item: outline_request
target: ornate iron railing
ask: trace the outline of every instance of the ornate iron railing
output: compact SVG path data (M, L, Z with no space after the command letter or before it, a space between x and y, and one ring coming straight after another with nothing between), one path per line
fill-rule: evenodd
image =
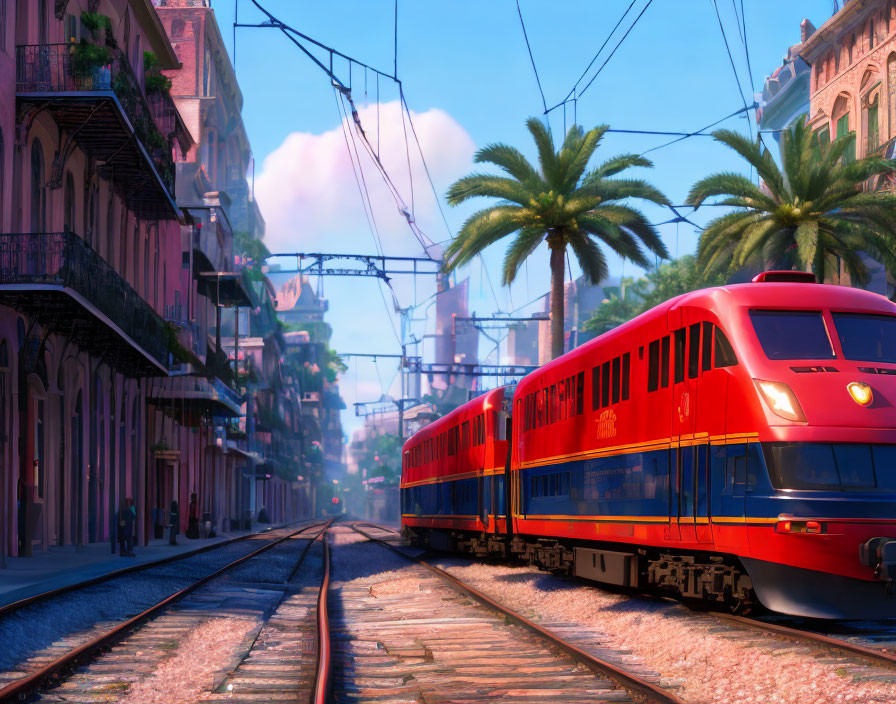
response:
M103 259L80 237L73 233L54 233L0 234L0 285L54 285L68 288L80 295L127 335L149 355L163 366L167 367L167 340L162 319L144 299Z
M118 99L138 138L153 161L156 169L169 191L174 194L175 170L172 156L176 109L170 96L159 94L148 97L133 71L127 58L119 49L109 48L109 64L88 68L80 67L76 58L80 45L72 44L20 45L16 47L16 89L18 93L112 92Z

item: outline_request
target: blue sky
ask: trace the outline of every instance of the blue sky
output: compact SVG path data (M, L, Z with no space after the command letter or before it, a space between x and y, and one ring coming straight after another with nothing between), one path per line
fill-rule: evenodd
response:
M471 149L495 141L511 143L531 156L533 151L524 120L543 111L514 3L509 0L455 0L449 3L399 0L397 67L411 111L432 128L424 144L441 195L452 179L467 173ZM615 128L684 131L697 129L743 107L711 0L655 0L577 105L577 120L587 128L604 122ZM261 175L266 157L280 149L280 171L269 161L268 180L305 189L330 159L347 158L333 91L325 74L275 29L238 29L235 65L245 100L243 115ZM530 41L549 106L561 101L631 0L571 1L520 0ZM393 68L393 0L264 0L260 3L288 24L318 40L388 72ZM743 0L752 74L748 70L732 7L742 0L717 0L747 101L799 37L801 19L808 18L819 27L832 13L833 0ZM327 279L324 284L337 351L396 351L397 343L375 282L365 279ZM706 137L697 137L651 154L656 168L640 172L678 203L683 201L692 182L712 171L743 169L736 157ZM325 211L353 217L321 237L307 229L319 220L301 220L306 231L284 232L284 213L272 213L274 249L314 251L374 251L355 183L347 184ZM499 244L484 257L497 291L497 305L482 277L483 265L470 266L471 308L481 315L515 308L547 290L547 252L539 252L511 289L498 287L504 246ZM348 401L373 399L394 377L395 367L357 362L341 385ZM420 248L391 206L375 199L374 207L391 211L380 215L386 253L419 255ZM597 159L623 152L640 152L667 140L663 137L612 134L606 137ZM355 71L351 77L355 104L367 106L365 129L371 133L376 97L374 77ZM664 225L659 229L672 255L694 251L697 232L689 226ZM395 282L401 306L425 299L432 291L432 281ZM227 45L232 54L234 0L214 0L213 5ZM431 204L422 208L417 220L435 242L449 235ZM249 0L238 0L241 22L263 19ZM455 232L470 211L446 208L449 225ZM380 80L380 98L384 102L396 100L395 88ZM671 213L658 208L644 208L654 223L669 219ZM398 169L406 155L398 149L383 160ZM563 132L562 112L553 113L550 124L555 133ZM722 126L747 131L747 119L733 118ZM716 214L708 207L692 217L702 224ZM428 184L415 179L416 196L423 203ZM296 154L315 155L306 168ZM296 160L291 170L282 171L282 163ZM339 74L347 83L348 74L343 63ZM303 147L290 153L285 142ZM367 163L367 179L377 178ZM418 336L427 324L417 322ZM418 157L411 151L416 174ZM349 430L355 421L346 414ZM616 274L621 262L612 260Z

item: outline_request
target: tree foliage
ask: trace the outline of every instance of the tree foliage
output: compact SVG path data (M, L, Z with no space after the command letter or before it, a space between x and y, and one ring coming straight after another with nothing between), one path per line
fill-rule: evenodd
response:
M755 169L763 184L759 187L743 175L729 172L714 174L698 181L691 189L686 202L698 208L710 198L721 197L718 202L736 209L712 220L700 236L697 261L709 272L730 272L749 265L813 271L820 282L837 274L840 262L853 282L867 282L868 273L860 254L865 252L881 261L890 270L896 262L896 194L864 191L863 187L867 182L896 172L896 162L874 154L859 160L852 159L855 142L852 135L843 136L830 143L818 139L802 119L798 119L781 137L781 168L759 140L755 142L731 130L718 130L713 137L736 152Z
M653 262L645 251L666 259L668 253L656 230L642 213L631 205L632 198L667 205L668 199L653 186L641 179L619 177L623 172L635 167L651 167L653 163L637 154L625 154L613 157L589 170L589 164L608 127L604 124L586 132L578 125L571 127L558 151L551 133L540 119L529 118L527 126L537 149L538 165L532 165L518 149L505 144L491 144L476 152L475 161L499 167L504 175L476 172L456 181L448 190L448 202L454 206L479 197L496 199L497 203L471 214L446 251L446 269L451 270L468 263L489 246L507 237L513 236L504 259L502 283L509 285L516 277L525 260L545 241L551 251L552 288L551 293L552 347L555 356L562 351L563 315L563 278L567 248L571 249L586 278L595 284L608 275L605 248L647 269Z
M697 290L726 284L727 275L719 273L708 273L699 265L693 255L687 255L663 264L659 267L648 272L645 277L636 280L628 279L623 280L622 292L618 287L604 289L609 294L608 298L597 308L592 316L583 326L583 330L601 334L674 297Z

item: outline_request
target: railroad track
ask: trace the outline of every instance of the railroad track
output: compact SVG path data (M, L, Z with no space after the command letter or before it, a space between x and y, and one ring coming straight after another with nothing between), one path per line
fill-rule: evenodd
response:
M357 698L392 695L398 701L412 700L415 687L420 689L425 701L495 701L495 697L511 700L541 696L541 700L575 702L640 700L662 704L682 704L682 700L673 692L639 672L629 670L586 651L565 638L537 624L444 571L353 524L347 525L358 534L425 570L428 579L414 593L376 594L373 588L341 588L341 604L333 629L334 643L342 643L342 650L334 652L335 693L353 684L352 694ZM445 585L502 616L500 623L471 609L466 599L451 599L440 593ZM372 659L375 666L364 668L364 661Z
M896 670L896 652L884 648L858 642L852 642L843 638L809 629L772 621L766 619L735 615L722 612L708 612L713 616L724 622L752 630L786 638L790 640L815 646L824 649L837 652L851 657L856 656L872 663ZM896 625L888 629L889 641L896 642ZM866 639L867 632L862 629L855 629L855 637Z
M801 644L836 653L854 659L858 658L869 663L891 669L896 669L896 625L871 624L868 628L838 625L833 629L841 631L843 635L836 635L831 632L831 624L812 622L810 626L801 626L798 619L771 620L763 617L749 617L720 612L695 609L682 604L698 613L712 616L728 625L782 638ZM396 534L392 529L370 523L362 523L386 534ZM875 641L882 641L885 645L876 645ZM645 596L652 600L657 598L651 595Z
M71 648L59 656L50 658L36 658L38 666L0 688L0 702L19 701L23 698L59 684L63 676L77 666L83 666L91 662L102 652L133 635L135 642L154 642L152 634L142 639L136 637L135 631L142 626L139 632L152 630L153 620L171 607L211 581L234 571L240 566L305 533L322 527L318 535L327 529L332 521L307 526L286 532L281 538L268 533L269 542L256 549L201 577L139 613L110 627L82 642L78 642ZM292 579L304 559L313 540L308 542L298 562L291 571L287 582ZM49 692L41 698L51 701L73 700L64 694L61 699ZM144 657L145 663L139 663L142 651L136 650L137 663L151 667L151 657ZM182 618L185 633L197 619ZM79 639L66 636L63 642ZM79 692L84 688L77 684ZM56 593L47 594L48 599ZM171 633L163 633L164 638ZM83 701L91 701L89 696ZM180 624L172 630L177 631Z

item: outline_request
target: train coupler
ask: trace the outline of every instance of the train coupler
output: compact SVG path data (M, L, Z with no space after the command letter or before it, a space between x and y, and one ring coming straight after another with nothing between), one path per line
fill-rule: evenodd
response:
M896 578L896 539L881 537L877 537L869 540L859 546L859 557L862 564L874 569L875 578L888 583L888 593L893 593L892 587Z

